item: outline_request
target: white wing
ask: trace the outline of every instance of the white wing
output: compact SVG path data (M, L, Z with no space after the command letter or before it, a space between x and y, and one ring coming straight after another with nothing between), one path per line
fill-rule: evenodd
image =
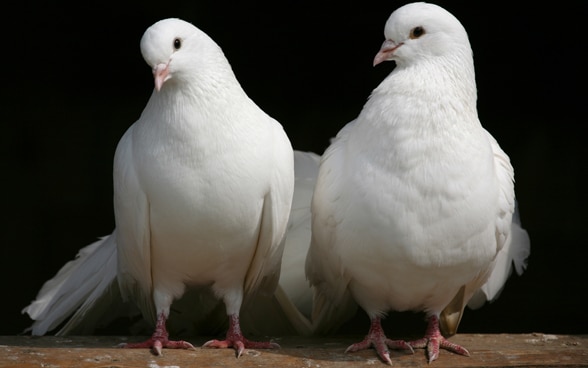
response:
M499 216L497 223L497 242L502 246L497 256L493 270L487 281L478 289L468 303L469 308L480 308L486 301L493 301L498 297L512 271L513 265L519 276L526 269L527 259L530 254L530 240L528 234L521 226L515 199L513 184L514 174L508 157L499 146L495 139L488 133L492 145L500 183L502 188L501 207L507 215Z
M348 289L349 278L342 271L342 266L338 257L326 256L333 251L329 246L316 247L315 242L325 245L333 245L337 216L341 211L339 199L336 195L339 191L333 188L343 180L340 176L344 171L343 143L355 122L351 122L340 131L322 157L316 186L312 201L312 208L321 208L321 218L314 211L312 217L312 238L305 265L306 274L313 288L312 324L315 333L330 333L355 314L357 307Z
M133 125L125 133L118 144L114 161L114 192L115 214L117 226L118 258L118 276L119 284L122 295L125 300L134 300L143 313L145 318L155 320L155 313L151 293L153 282L151 272L151 250L149 204L148 199L140 184L134 164L136 159L133 154L133 134L135 125Z
M460 290L449 305L442 311L440 321L443 332L448 336L455 334L463 313L466 304L473 309L481 308L487 301L495 300L499 295L512 271L513 263L520 276L526 267L526 261L530 253L530 240L525 230L521 228L517 210L514 189L514 172L508 157L500 147L497 142L487 131L486 133L493 151L497 179L500 187L499 210L496 221L496 234L497 254L493 263L489 267L482 271L478 277Z
M284 238L287 226L294 186L293 153L289 141L281 127L277 123L274 127L273 148L272 156L276 162L274 168L269 190L264 199L263 210L259 232L259 238L256 249L244 282L244 294L248 295L255 291L273 293L278 282L284 246ZM283 165L284 162L290 162L290 165Z

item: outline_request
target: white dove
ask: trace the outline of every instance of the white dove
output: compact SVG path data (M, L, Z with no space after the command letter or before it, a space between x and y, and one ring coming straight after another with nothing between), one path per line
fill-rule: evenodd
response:
M140 320L136 321L141 311L132 303L123 301L117 280L117 251L116 234L113 233L81 249L75 259L65 264L54 277L45 283L34 301L22 310L35 321L26 331L38 337L60 327L55 335L89 335L102 328L110 332L113 326L124 333L145 334L148 327ZM259 335L311 335L312 329L309 320L312 298L304 273L304 263L310 240L310 203L318 171L319 156L311 152L294 151L295 175L295 188L285 241L282 267L279 283L275 293L271 295L256 294L250 297L248 305L240 316L242 329ZM222 303L207 288L191 288L172 304L167 325L168 332L188 336L217 333L227 320Z
M209 285L225 305L230 324L225 341L207 341L207 347L234 347L240 356L245 347L268 348L276 344L250 342L242 336L239 323L239 314L244 295L260 289L272 292L278 281L285 232L292 200L294 181L292 147L282 127L251 101L238 83L225 56L213 40L194 26L178 19L165 19L148 28L141 40L141 50L144 58L153 69L156 89L138 121L125 133L116 150L114 166L114 194L119 283L122 293L135 299L145 315L157 315L157 328L151 339L143 343L126 345L130 347L153 346L157 352L162 347L185 347L185 343L168 341L165 325L171 303L182 295L188 285Z
M240 328L240 308L245 298L255 292L273 293L278 282L285 235L294 188L294 163L292 147L281 125L261 110L243 91L220 47L208 36L190 23L177 19L164 19L146 29L140 44L143 57L153 69L155 89L139 119L127 131L119 142L114 159L114 204L116 228L111 236L97 245L108 255L113 254L103 242L116 244L118 286L123 296L134 301L145 317L156 319L156 328L151 338L144 342L125 344L126 348L149 347L158 355L162 348L194 348L189 342L169 340L166 325L172 302L181 297L190 286L207 286L224 302L229 320L229 328L224 341L210 340L204 347L234 347L239 357L246 348L273 348L279 345L269 342L255 342L245 339Z
M341 130L323 156L312 202L312 239L306 262L306 274L314 288L313 323L317 332L328 331L350 315L356 301L371 318L371 326L366 339L349 347L346 351L356 351L374 346L382 360L391 365L388 347L401 349L426 348L429 362L437 359L440 347L464 355L470 355L466 349L446 340L441 333L439 324L442 317L445 328L456 330L463 309L474 293L479 293L477 303L494 298L503 286L514 261L519 272L523 270L530 247L526 232L513 222L515 199L512 168L508 157L478 120L476 105L476 88L472 52L465 29L455 17L439 6L423 3L412 3L399 8L391 14L385 26L385 41L374 59L374 65L390 59L396 62L396 68L372 93L358 117ZM408 342L387 340L380 321L391 310L396 311L424 311L429 319L424 339Z

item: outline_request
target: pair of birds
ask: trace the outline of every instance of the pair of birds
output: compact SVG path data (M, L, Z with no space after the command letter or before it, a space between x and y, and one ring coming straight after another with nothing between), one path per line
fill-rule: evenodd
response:
M373 92L357 118L344 127L322 156L294 151L280 124L262 111L243 91L218 45L199 29L179 19L165 19L148 28L141 40L141 52L154 73L155 89L138 121L129 128L117 146L114 162L114 204L116 227L112 234L88 246L43 286L35 301L23 310L33 318L32 335L42 335L69 319L59 333L89 333L98 324L135 309L156 326L149 340L123 346L152 348L157 355L165 348L194 348L189 342L170 340L168 331L173 324L185 329L210 323L223 327L228 315L226 339L206 342L204 347L234 347L239 357L246 348L274 348L277 343L246 340L240 323L264 330L263 324L298 334L330 333L354 314L358 304L372 320L367 337L346 350L355 351L373 346L384 363L391 363L388 349L426 348L428 361L436 360L441 347L466 356L468 351L444 338L455 333L465 306L478 307L497 296L514 266L520 275L530 251L529 239L517 220L512 168L508 157L478 121L473 57L466 31L456 18L438 5L413 2L394 11L385 25L385 40L373 63L394 60L397 66ZM387 339L380 321L390 311L425 311L429 325L423 339L406 342Z

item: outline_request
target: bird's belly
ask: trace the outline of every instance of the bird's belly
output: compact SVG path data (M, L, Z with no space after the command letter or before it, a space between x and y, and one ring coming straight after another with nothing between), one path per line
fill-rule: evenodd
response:
M223 281L238 283L242 281L255 250L261 218L264 194L259 187L223 174L203 174L183 170L184 176L171 178L160 176L151 182L151 186L158 195L147 195L150 199L150 217L153 272L161 274L160 280L172 280L189 284L210 284L229 277L233 279Z
M428 183L411 180L410 187L399 180L392 185L376 185L371 188L391 188L385 191L358 193L356 185L354 192L339 198L352 198L346 206L352 209L346 216L341 218L338 227L334 253L340 255L343 266L350 279L350 288L355 297L367 311L408 310L426 310L443 308L461 287L471 280L494 259L497 251L492 209L485 201L478 201L476 190L470 196L455 195L436 186L437 193L427 189Z
M391 310L398 311L412 310L417 311L430 311L439 312L446 306L461 287L476 276L480 272L479 268L458 266L433 268L427 267L420 267L410 263L404 264L399 261L391 261L384 264L375 265L369 270L356 268L352 266L345 269L350 275L349 288L355 299L368 313L384 313Z
M488 242L486 237L477 236L470 239L464 239L461 244L449 244L446 250L442 241L422 243L417 241L402 240L394 241L394 236L387 232L388 240L380 239L368 235L361 239L348 238L337 245L343 267L350 281L349 286L354 297L366 311L411 310L432 310L439 311L446 306L461 287L477 277L482 270L488 267L495 255L495 244ZM386 231L374 229L370 232L380 231L382 237L386 237Z

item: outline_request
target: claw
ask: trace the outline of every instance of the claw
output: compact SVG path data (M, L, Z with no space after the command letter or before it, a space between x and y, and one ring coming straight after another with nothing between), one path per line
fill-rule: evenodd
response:
M392 363L389 352L387 351L382 354L380 354L381 359L384 360L385 363L391 366L392 366Z
M244 343L241 341L237 341L235 342L237 353L237 358L240 358L245 349Z
M162 350L163 346L161 341L157 340L153 342L153 345L152 350L153 350L155 355L160 356L162 356Z

